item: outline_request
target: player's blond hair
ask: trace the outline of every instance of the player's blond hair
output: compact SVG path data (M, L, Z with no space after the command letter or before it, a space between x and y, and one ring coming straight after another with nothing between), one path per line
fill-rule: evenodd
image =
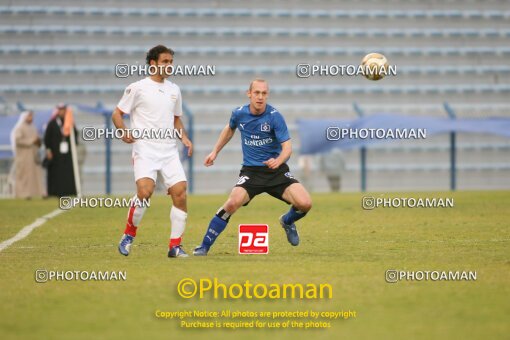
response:
M255 78L255 79L251 81L249 87L248 91L251 92L253 85L254 82L263 82L267 84L268 86L268 90L269 88L268 82L264 79L260 78Z

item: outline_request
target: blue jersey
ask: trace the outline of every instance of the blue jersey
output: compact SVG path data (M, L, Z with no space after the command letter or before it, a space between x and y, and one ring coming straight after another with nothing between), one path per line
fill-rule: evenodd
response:
M280 155L282 148L280 144L290 139L286 123L282 115L276 109L269 105L266 105L266 109L261 115L255 115L250 112L249 105L245 105L238 108L233 111L230 119L229 125L232 130L238 128L241 134L243 157L243 166L266 166L263 162L272 158L276 158Z

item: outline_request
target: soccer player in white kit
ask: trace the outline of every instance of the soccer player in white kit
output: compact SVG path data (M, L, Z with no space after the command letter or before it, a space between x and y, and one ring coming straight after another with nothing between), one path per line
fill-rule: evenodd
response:
M112 114L112 120L117 129L122 129L126 131L123 135L122 141L133 145L132 154L137 193L132 200L132 204L129 210L125 230L118 247L119 252L123 255L128 256L139 225L147 207L140 203L150 198L154 191L158 170L162 176L168 193L172 199L173 205L170 212L171 231L169 245L168 257L188 257L181 245L181 238L186 226L187 214L186 192L187 188L186 176L178 155L178 149L175 138L149 138L135 139L126 127L123 121L122 114L130 113L130 128L146 132L150 130L173 129L183 131L181 140L184 146L188 148L188 156L192 155L192 144L187 136L181 119L182 113L182 99L179 87L166 79L169 75L173 61L174 51L159 44L148 51L146 61L152 71L150 76L129 85L126 89L122 98Z

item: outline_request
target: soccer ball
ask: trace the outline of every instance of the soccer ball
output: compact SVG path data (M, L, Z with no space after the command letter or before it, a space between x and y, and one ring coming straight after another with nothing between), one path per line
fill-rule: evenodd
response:
M370 80L376 81L381 79L387 74L388 70L388 61L386 57L382 54L378 53L368 53L362 60L361 65L363 68L365 77Z

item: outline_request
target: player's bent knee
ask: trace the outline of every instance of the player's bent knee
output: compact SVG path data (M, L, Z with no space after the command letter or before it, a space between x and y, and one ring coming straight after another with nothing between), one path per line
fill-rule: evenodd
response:
M153 191L149 189L145 188L144 188L137 190L137 195L140 200L145 200L149 199L152 195Z
M234 199L230 198L232 199L228 199L224 206L223 205L224 210L231 214L232 214L241 207L243 203L242 200Z
M170 195L175 200L186 200L187 194L187 187L186 182L180 182L167 189L168 195Z
M312 201L310 200L304 200L296 202L295 206L299 211L306 212L310 211L312 207Z
M183 191L178 193L173 196L174 201L179 202L177 203L182 203L186 202L187 196L186 191Z
M227 200L227 202L223 205L223 209L228 212L230 213L236 210L235 205L233 201L231 200Z

